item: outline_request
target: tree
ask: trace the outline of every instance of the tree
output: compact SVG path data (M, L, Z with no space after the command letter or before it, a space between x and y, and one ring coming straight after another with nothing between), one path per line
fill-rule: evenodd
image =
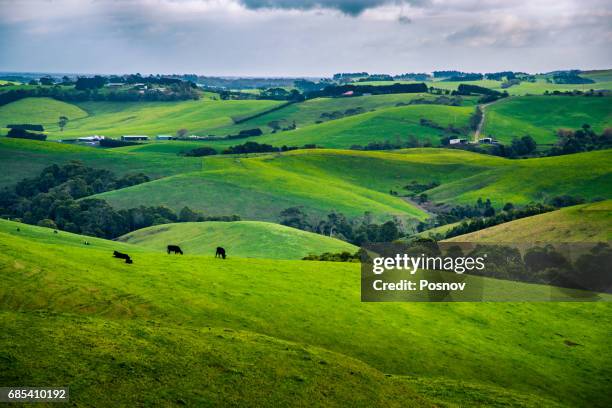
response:
M197 212L190 209L190 208L186 206L181 209L181 210L179 214L179 221L182 222L196 222L200 220L201 216L201 215L197 213Z
M57 227L56 223L53 220L49 219L41 219L37 224L38 226L43 227L49 228L56 229Z
M65 126L66 126L69 120L68 117L64 116L60 116L58 122L58 126L60 127L60 131L63 131Z
M176 133L177 138L185 138L187 136L188 132L189 131L185 128L180 128Z
M379 238L378 236L380 242L391 242L399 238L400 234L395 222L391 221L387 221L380 227L379 232Z

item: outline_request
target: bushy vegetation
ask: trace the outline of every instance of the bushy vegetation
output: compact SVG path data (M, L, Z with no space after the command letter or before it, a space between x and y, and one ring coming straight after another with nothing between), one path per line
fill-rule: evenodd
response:
M43 226L96 237L115 238L128 232L153 225L182 221L202 221L219 217L208 218L186 207L177 215L174 211L163 206L142 206L117 211L102 199L88 198L92 195L140 184L149 181L149 177L143 174L129 174L119 178L109 171L85 167L81 162L72 162L63 166L53 165L44 169L38 177L23 180L12 188L5 188L0 197L0 216L7 218L18 219L25 223ZM226 220L235 220L239 217L230 217Z
M291 207L282 211L280 215L280 224L303 230L338 238L358 246L370 242L392 242L406 235L406 227L399 218L395 218L384 223L380 224L374 222L371 214L367 213L362 217L352 219L348 219L344 214L333 211L323 218L311 217L300 207Z
M558 132L559 140L558 145L553 147L548 154L552 156L577 153L595 150L606 149L612 148L612 128L606 128L601 134L597 134L589 124L584 124L581 128L576 130L560 129Z
M206 146L202 146L204 147L200 147L186 151L180 152L179 155L191 157L199 157L212 155L216 155L218 153L217 152L214 148Z
M42 141L46 140L47 135L40 133L30 132L22 128L11 128L7 134L7 137L12 138L22 139L26 139Z

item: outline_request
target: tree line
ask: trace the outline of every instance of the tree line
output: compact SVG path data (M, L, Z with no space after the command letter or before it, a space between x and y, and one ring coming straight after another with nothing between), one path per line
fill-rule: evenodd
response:
M185 206L178 214L165 206L142 206L126 209L116 210L103 200L95 198L87 198L91 195L126 187L149 181L149 177L141 173L118 177L108 170L90 168L77 161L62 165L55 164L46 168L36 177L22 180L12 187L6 187L0 196L0 216L29 224L59 229L75 233L109 239L113 239L132 231L154 225L177 222L206 221L210 220L225 221L239 220L238 216L207 217Z

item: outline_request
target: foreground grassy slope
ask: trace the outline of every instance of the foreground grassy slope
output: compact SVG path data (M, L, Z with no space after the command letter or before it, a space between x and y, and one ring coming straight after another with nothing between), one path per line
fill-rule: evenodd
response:
M357 251L357 247L340 240L272 223L248 221L238 222L197 222L160 225L142 229L122 236L118 240L154 250L160 252L165 252L167 244L178 244L186 254L214 254L217 246L221 246L225 248L229 256L245 258L292 259L300 259L309 254L320 254L326 252L339 252L346 251L353 253Z
M384 405L425 405L429 395L439 403L473 406L485 403L502 406L551 406L609 406L609 396L603 393L612 374L607 328L611 325L610 303L477 303L451 304L361 303L359 295L359 265L231 258L224 261L200 256L170 257L164 254L135 253L133 266L111 258L108 250L46 244L0 233L0 273L5 284L0 289L2 327L2 379L26 378L46 383L74 383L75 398L95 396L113 401L128 391L136 402L141 389L144 401L174 401L184 395L188 402L229 401L238 404L252 398L270 406L296 392L298 400L312 389L311 399L340 403L351 388L356 405L365 405L368 397ZM488 280L492 290L547 294L547 287ZM66 357L60 370L56 365L59 348L76 352ZM156 381L164 390L154 394L145 387ZM388 385L380 372L394 375L389 381L399 381ZM183 385L172 385L180 374ZM413 388L426 398L419 401ZM581 344L571 348L565 341Z
M612 200L569 207L560 210L525 218L502 224L482 230L448 239L449 241L462 242L595 242L612 241Z
M561 128L577 129L586 123L591 125L597 133L601 132L607 127L612 127L612 97L579 97L557 96L532 96L528 97L512 98L493 104L487 108L485 124L483 134L491 135L502 142L509 143L513 137L520 137L527 134L532 136L539 143L555 143L558 139L555 131Z
M197 158L187 158L168 155L154 154L139 155L114 149L108 150L49 142L43 142L5 138L3 136L0 140L0 180L0 187L13 184L25 178L38 175L43 168L55 163L60 164L75 160L79 160L91 167L107 169L119 174L143 172L154 178L196 170L201 168L201 160Z

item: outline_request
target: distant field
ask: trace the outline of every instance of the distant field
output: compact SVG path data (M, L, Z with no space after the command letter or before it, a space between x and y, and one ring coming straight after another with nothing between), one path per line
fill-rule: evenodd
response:
M291 259L300 259L309 254L321 254L325 252L333 253L347 251L354 254L358 248L350 244L340 240L272 223L249 221L237 222L211 222L183 223L160 225L138 230L123 236L119 240L163 253L169 243L179 245L185 254L209 255L214 254L217 246L221 246L227 251L228 256L244 258Z
M233 123L232 118L251 114L268 109L281 103L276 101L262 100L224 101L205 99L194 101L164 102L85 102L73 105L44 98L28 98L0 107L0 124L4 121L14 122L19 117L33 121L38 118L31 113L41 112L41 120L46 120L50 140L74 138L96 134L115 137L128 134L144 134L153 137L158 134L174 134L180 129L186 128L190 134L205 135L219 127L227 126ZM78 112L68 123L64 131L60 132L57 122L58 117L63 112L58 106ZM51 108L46 107L50 104Z
M334 403L368 407L374 401L384 406L466 406L491 405L531 407L552 406L609 406L609 398L601 392L610 376L608 337L611 303L470 303L456 304L408 303L368 304L359 301L360 272L357 264L293 261L229 258L223 261L207 256L134 253L132 266L110 257L110 249L59 245L0 233L0 273L5 284L0 287L3 309L0 318L5 336L0 336L0 378L7 383L25 379L40 384L70 383L73 401L80 404L95 396L101 405L175 404L179 398L188 406L214 401L224 406L258 400L263 405ZM492 292L519 292L524 296L550 296L549 287L480 278ZM569 348L566 341L577 343L581 346ZM174 390L160 393L154 387ZM63 370L47 369L60 364Z
M24 178L37 176L43 168L55 163L59 164L66 163L72 160L79 160L91 167L107 169L119 175L129 173L143 172L151 177L156 178L201 169L201 159L158 154L135 154L111 149L107 150L59 143L13 139L2 137L0 141L0 161L3 170L0 174L0 187L14 184Z
M462 242L515 242L519 243L536 242L612 242L612 200L606 201L569 207L560 210L525 218L502 224L479 231L451 238L449 241Z
M429 81L425 82L428 87L432 87L450 90L457 90L460 84L474 85L484 87L502 92L505 90L511 95L517 96L526 95L540 95L547 92L561 91L561 92L578 90L585 92L592 89L597 90L612 90L612 71L604 71L594 74L580 74L581 76L594 79L597 83L585 84L556 84L546 82L543 78L539 78L534 82L530 82L524 81L519 84L503 89L502 86L502 81L489 80L467 81ZM371 82L357 82L352 84L359 85L391 85L395 83L421 83L412 81L375 81Z
M245 122L239 125L218 129L218 134L231 133L237 133L237 129L259 127L266 133L273 131L269 126L270 122L278 121L281 127L287 127L295 123L298 128L314 124L319 121L325 122L330 120L322 114L335 114L339 117L350 117L350 109L359 109L362 113L386 108L395 107L399 104L406 104L416 99L434 100L437 96L429 94L390 94L386 95L377 95L337 98L317 98L308 100L302 103L294 104L282 109ZM463 102L467 105L472 105L475 101L473 97L466 97Z
M60 116L65 116L72 120L84 118L88 115L85 111L74 105L49 98L26 98L10 103L6 105L0 106L0 128L4 128L9 124L40 124L44 125L45 129L59 129L57 124Z
M532 96L512 98L493 104L486 109L485 127L483 133L492 136L504 143L510 143L513 137L519 137L529 134L539 143L555 143L558 139L556 131L561 128L577 129L586 123L591 125L597 132L601 132L607 127L612 127L612 97L579 97L557 96Z
M270 154L250 157L217 157L204 159L202 172L193 172L99 195L114 205L123 208L141 204L162 204L178 210L185 205L198 209L209 215L226 215L237 214L246 219L253 220L276 221L279 213L285 208L298 205L304 206L307 213L323 216L333 210L339 211L350 217L362 216L365 211L371 211L377 219L387 219L392 215L421 220L426 215L400 198L389 194L391 190L402 192L404 186L414 180L424 183L436 181L442 185L426 192L432 201L456 204L474 204L478 198L490 198L495 206L499 208L509 201L519 206L534 201L543 202L557 195L570 194L590 199L611 197L612 175L609 171L612 158L608 150L565 156L524 160L512 160L455 150L433 149L410 149L394 153L349 151L320 149L322 150L301 150L280 154Z
M508 160L504 166L444 184L426 192L435 201L456 203L460 202L473 204L479 197L491 199L495 206L501 207L507 202L518 204L525 204L535 201L542 202L559 195L574 195L587 199L608 198L612 197L612 172L612 155L609 150L553 157L518 160Z

